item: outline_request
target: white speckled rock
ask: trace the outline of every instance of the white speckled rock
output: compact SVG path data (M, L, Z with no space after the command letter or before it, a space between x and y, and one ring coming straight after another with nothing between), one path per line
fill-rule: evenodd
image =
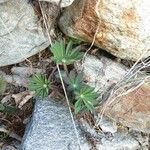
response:
M0 0L0 3L7 2L9 0Z
M106 137L107 138L102 138L102 144L97 144L96 148L99 150L126 150L124 149L129 150L135 150L140 149L140 146L137 140L129 134L117 133L115 133L111 139L110 139Z
M72 4L74 0L62 0L60 6L62 7L66 7ZM51 2L54 3L59 4L60 0L38 0L41 1Z
M10 1L4 3L0 3L0 67L3 66L20 62L33 55L48 47L49 43L48 40L44 34L43 31L42 27L40 25L38 18L35 13L33 7L28 2L28 0L8 0Z
M59 102L56 102L52 100L48 100L44 99L46 100L41 100L36 102L33 114L32 119L26 130L21 150L79 150L77 137L76 136L72 122L68 108L68 107L63 104ZM80 133L79 139L80 137L80 139L82 150L90 150L91 146L90 146L82 135L80 130L77 131Z
M120 0L116 1L112 0L75 0L73 4L66 9L60 19L59 25L62 31L66 34L70 36L82 39L89 42L92 42L95 34L95 44L99 47L104 49L114 55L123 59L136 60L143 54L143 57L147 57L150 56L150 28L149 24L150 20L150 1L146 0L129 0L131 1L124 0Z
M117 127L116 122L113 121L106 117L101 118L103 119L95 119L97 120L96 125L101 127L101 128L103 131L104 132L116 133L117 131Z
M87 56L84 60L82 64L79 62L76 63L75 66L78 71L81 71L83 68L84 75L84 79L87 80L89 85L93 87L101 93L102 93L109 89L112 85L117 83L118 81L122 79L125 74L127 73L128 69L128 68L121 64L117 62L113 61L110 59L106 57L100 56L99 58L95 58L97 57L91 55L87 55Z
M32 118L26 129L22 144L21 150L78 150L77 141L73 126L67 106L66 106L60 102L57 102L50 99L49 100L45 99L45 100L36 102ZM144 135L138 132L127 130L127 128L121 127L121 131L115 123L111 121L104 117L100 123L100 119L99 115L94 117L96 123L94 127L88 124L85 119L81 118L78 120L77 127L81 144L82 150L89 150L97 148L97 150L123 150L125 149L130 150L134 150L146 148L143 150L148 150L148 143L149 139L147 134ZM101 128L101 130L97 130L96 126ZM85 140L88 139L88 143L87 140Z
M80 127L90 141L94 144L96 150L142 150L148 150L149 144L149 138L148 134L144 134L140 132L132 131L129 130L125 127L120 127L115 124L115 122L113 122L114 124L112 125L112 121L109 121L107 117L106 119L104 116L103 121L102 121L93 127L86 122L87 121L82 118L80 120ZM95 122L99 122L100 118L99 117L95 117ZM101 130L96 130L98 129L94 127L100 127ZM112 129L111 124L113 127L115 129ZM107 131L106 129L107 127Z

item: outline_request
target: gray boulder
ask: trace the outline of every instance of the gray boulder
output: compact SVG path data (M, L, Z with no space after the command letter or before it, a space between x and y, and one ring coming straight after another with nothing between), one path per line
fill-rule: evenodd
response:
M68 107L63 105L62 103L56 102L52 100L45 100L43 101L38 101L36 102L31 122L29 123L24 136L24 140L23 141L21 150L79 150L77 137L76 136L73 125L68 108ZM81 136L81 131L80 133L80 139L81 145L83 150L90 150L90 146L86 143L85 138Z
M58 102L51 100L38 101L36 102L32 118L26 129L22 144L21 150L79 150L77 139L71 119L68 107L61 103L62 102ZM102 150L123 150L125 149L130 150L134 150L141 149L148 150L148 142L149 140L148 135L144 135L139 132L131 131L124 127L119 127L114 121L104 117L101 121L99 116L93 118L95 121L95 125L93 126L86 121L86 119L81 117L76 124L79 135L79 138L81 146L81 150L89 150L93 149ZM96 130L98 129L94 127L100 127L102 130Z
M0 67L20 62L33 55L48 47L49 43L48 39L45 35L37 16L35 13L34 9L28 1L28 0L0 0ZM6 3L1 3L4 2Z

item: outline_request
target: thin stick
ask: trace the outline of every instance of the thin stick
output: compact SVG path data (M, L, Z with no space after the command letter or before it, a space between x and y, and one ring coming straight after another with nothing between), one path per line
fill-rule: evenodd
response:
M79 141L79 136L75 123L73 115L71 109L68 97L64 83L61 73L58 63L57 66L59 74L61 81L64 92L66 99L69 110L71 116L72 122L74 126L75 131L77 138L80 149L83 150L81 148L80 139Z
M65 86L63 80L61 72L58 64L55 66L57 66L57 70L58 70L61 81L62 86L64 91L65 96L69 110L71 118L74 128L74 129L77 139L80 150L82 150L81 146L78 132L76 126L75 122L71 109L68 97ZM52 44L51 39L49 34L48 29L46 22L44 13L42 9L42 7L39 1L38 0L40 8L42 13L45 25L47 32L48 37L50 42L50 46ZM61 3L61 0L60 1ZM59 4L60 6L60 3Z

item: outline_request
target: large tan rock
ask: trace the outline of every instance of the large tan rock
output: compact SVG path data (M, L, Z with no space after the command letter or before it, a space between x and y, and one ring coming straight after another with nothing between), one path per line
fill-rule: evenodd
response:
M92 42L95 34L95 44L99 47L104 49L114 55L123 59L136 60L143 55L144 58L150 56L150 25L149 26L150 18L150 1L146 0L129 0L131 1L123 0L82 0L75 0L73 4L67 8L65 10L59 21L59 25L62 31L66 34L73 37L80 38L86 41Z
M87 55L82 64L79 61L75 66L78 71L82 70L84 79L88 82L86 83L91 86L96 88L96 89L100 94L99 100L99 104L97 108L97 113L101 116L107 116L114 120L115 121L122 124L124 126L130 127L130 128L138 131L142 131L148 133L150 133L150 75L141 73L136 75L136 78L132 78L128 80L130 78L125 78L125 76L129 70L129 69L122 65L103 56L99 57L99 59L93 56Z
M106 109L105 106L104 104L104 114L115 120L120 123L135 130L142 131L146 133L150 133L150 84L146 83L141 86L133 91L126 94L115 99L110 99L110 105L106 105ZM97 110L98 113L102 112L100 107L100 109ZM111 104L111 100L113 101Z

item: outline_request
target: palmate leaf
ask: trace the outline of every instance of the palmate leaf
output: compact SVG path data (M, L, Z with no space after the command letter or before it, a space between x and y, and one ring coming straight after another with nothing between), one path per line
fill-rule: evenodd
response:
M53 44L52 45L51 50L54 55L54 58L59 59L57 58L62 58L64 55L65 48L65 44L63 40L59 40L61 41L57 41Z
M70 40L67 45L66 47L66 51L65 51L67 55L70 51L71 50L73 49L73 42L74 41Z
M42 97L43 98L47 96L48 96L50 88L51 88L50 83L47 79L45 75L40 74L37 74L33 75L30 79L28 86L28 87L30 91L34 91L36 96Z
M66 63L70 64L74 63L74 62L79 60L82 59L82 58L84 54L81 52L80 51L79 47L77 47L71 50L70 48L70 52L69 50L67 54L66 52L66 59L69 61Z
M65 44L64 40L58 40L60 41L55 41L55 43L53 43L50 49L53 54L52 60L56 63L59 64L64 64L68 65L72 64L76 61L80 60L83 56L83 53L80 52L79 47L77 48L73 48L73 41L70 40L67 45Z
M68 76L66 74L66 78L65 76L64 79L65 82L68 86L68 90L73 91L79 90L83 84L83 77L82 79L83 75L82 73L76 74L74 70L73 70L71 71L70 72Z
M94 110L94 106L96 99L97 101L98 95L94 90L95 89L86 85L84 85L79 91L75 91L75 99L77 100L76 103L78 102L78 101L82 101L83 108L84 107L88 108L86 109L92 112ZM76 112L80 109L74 111L76 111ZM81 103L78 104L79 105ZM74 104L76 105L78 105L76 104ZM80 108L82 108L81 106ZM79 106L78 107L79 109ZM76 107L75 108L76 110Z
M92 102L87 100L83 99L85 105L87 109L91 111L91 113L94 109L94 106Z
M76 114L81 111L82 107L82 102L83 101L79 100L75 103L75 112Z

